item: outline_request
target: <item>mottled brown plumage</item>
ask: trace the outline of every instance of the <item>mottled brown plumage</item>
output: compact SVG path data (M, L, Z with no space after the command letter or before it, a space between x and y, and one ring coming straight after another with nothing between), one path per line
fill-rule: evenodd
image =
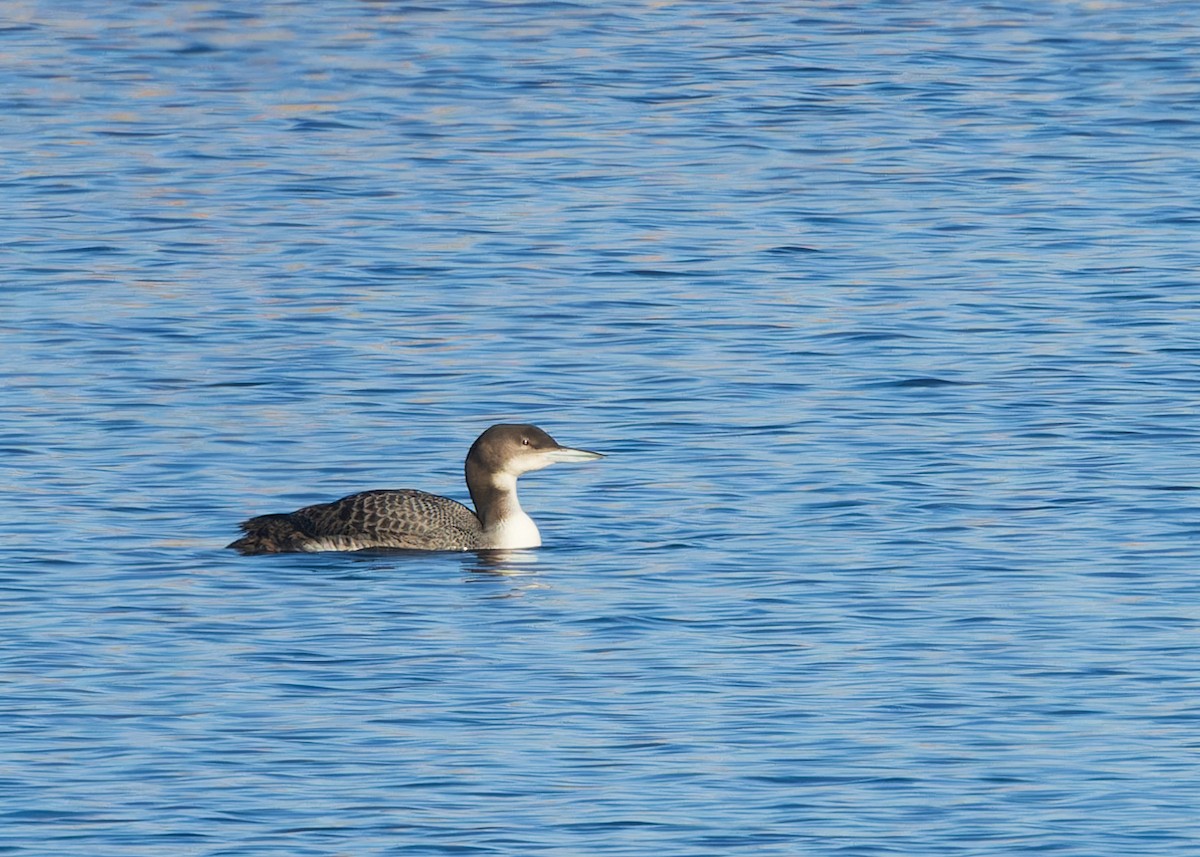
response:
M244 554L358 550L372 548L407 549L432 551L535 547L541 543L537 528L520 507L516 493L516 477L559 461L580 461L601 457L596 453L562 447L541 429L530 425L495 425L483 433L472 446L465 465L468 487L479 514L453 500L414 489L368 490L332 502L308 506L290 513L261 515L239 524L244 535L227 546Z
M308 506L291 513L264 515L247 520L239 526L247 534L228 546L246 554L330 550L336 551L383 548L433 550L470 550L482 547L482 527L479 520L469 508L451 499L412 489L389 490L379 489L357 493L332 502Z

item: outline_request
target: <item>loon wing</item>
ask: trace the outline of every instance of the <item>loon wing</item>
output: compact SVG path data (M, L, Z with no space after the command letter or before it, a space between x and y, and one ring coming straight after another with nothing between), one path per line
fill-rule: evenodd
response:
M451 499L412 489L388 490L383 489L360 492L329 503L312 505L287 514L258 516L240 524L246 535L229 546L244 553L261 553L388 548L430 550L468 550L478 546L482 527L477 517L469 508Z

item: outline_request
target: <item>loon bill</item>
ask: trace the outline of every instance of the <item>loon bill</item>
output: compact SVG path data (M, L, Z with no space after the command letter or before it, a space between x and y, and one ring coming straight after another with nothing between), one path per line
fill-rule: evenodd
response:
M476 511L451 499L413 489L368 490L328 503L307 506L290 513L261 515L239 524L244 535L227 546L244 554L362 550L376 548L446 551L534 548L542 544L537 526L519 505L516 482L519 475L562 462L581 462L603 457L600 453L560 446L547 432L530 424L497 424L484 431L469 449L465 464L466 483Z

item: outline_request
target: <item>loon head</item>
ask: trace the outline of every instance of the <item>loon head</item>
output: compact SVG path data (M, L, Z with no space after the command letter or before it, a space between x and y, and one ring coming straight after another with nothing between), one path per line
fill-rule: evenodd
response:
M599 453L561 446L545 431L533 425L521 424L499 424L487 429L472 445L465 463L466 481L489 547L505 549L536 547L542 544L537 527L521 508L517 498L516 481L521 474L562 462L581 462L604 457Z
M467 457L468 482L472 481L472 471L492 476L493 480L514 479L524 473L544 468L554 463L581 462L603 457L600 453L561 446L546 432L536 426L525 424L497 424L482 433L472 446Z

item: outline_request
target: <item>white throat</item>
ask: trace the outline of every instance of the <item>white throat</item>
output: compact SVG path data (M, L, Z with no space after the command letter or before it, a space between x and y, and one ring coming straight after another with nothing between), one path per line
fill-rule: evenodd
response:
M493 486L503 492L506 500L502 507L499 519L492 522L484 534L489 548L500 549L522 549L539 547L541 543L540 533L535 523L520 506L516 489L517 475L502 473L494 476Z

